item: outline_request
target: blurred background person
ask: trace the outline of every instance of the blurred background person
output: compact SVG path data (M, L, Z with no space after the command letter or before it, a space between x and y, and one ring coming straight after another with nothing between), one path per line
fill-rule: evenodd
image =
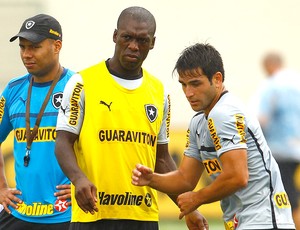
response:
M291 204L296 229L300 229L299 191L296 186L294 177L300 161L300 76L297 72L285 68L283 58L281 54L274 52L269 52L263 58L262 65L267 77L255 96L254 102L256 107L255 110L264 133L265 137L274 156L278 163L281 173L283 182Z

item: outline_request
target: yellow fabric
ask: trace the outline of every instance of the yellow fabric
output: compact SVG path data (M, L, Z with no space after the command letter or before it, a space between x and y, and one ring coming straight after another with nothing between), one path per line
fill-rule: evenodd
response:
M227 221L229 222L224 222L225 230L234 230L235 229L234 224L234 222L232 221Z
M134 90L128 90L117 84L108 71L104 61L96 65L80 72L83 79L84 90L85 94L85 107L84 120L78 143L75 144L75 150L78 163L80 167L90 180L94 183L97 188L98 200L97 204L99 212L93 215L84 213L77 205L72 195L72 222L88 222L103 219L128 219L148 221L158 221L157 192L147 186L141 187L131 185L131 178L132 170L138 162L154 169L156 158L156 149L158 134L162 123L164 99L164 89L162 83L144 70L143 73L143 82L141 86ZM153 116L154 105L157 109L157 118L151 122L148 117L151 112Z

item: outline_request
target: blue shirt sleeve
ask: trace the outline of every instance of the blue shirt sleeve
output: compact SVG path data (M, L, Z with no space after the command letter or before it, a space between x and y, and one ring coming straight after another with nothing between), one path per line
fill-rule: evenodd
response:
M9 114L9 93L9 89L8 85L7 85L0 97L0 143L4 142L4 141L8 135L12 130L13 129L12 125L10 121Z

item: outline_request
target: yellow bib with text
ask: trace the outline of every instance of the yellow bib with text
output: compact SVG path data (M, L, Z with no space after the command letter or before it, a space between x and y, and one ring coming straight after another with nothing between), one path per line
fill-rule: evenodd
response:
M87 222L96 221L102 219L128 219L146 221L158 221L158 215L157 194L155 190L147 186L139 187L131 184L131 179L132 171L137 163L146 165L154 170L156 158L156 148L158 135L162 123L164 104L164 88L160 81L143 70L143 82L137 89L131 90L124 88L116 82L109 72L104 61L80 72L82 77L85 97L84 119L78 142L75 144L74 148L79 166L92 183L97 187L97 206L100 211L93 215L84 213L75 202L74 195L74 187L72 187L72 222Z

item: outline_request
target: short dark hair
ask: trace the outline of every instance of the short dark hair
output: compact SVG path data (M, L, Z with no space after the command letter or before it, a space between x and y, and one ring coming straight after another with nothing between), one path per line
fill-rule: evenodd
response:
M220 54L214 47L209 44L201 43L197 43L184 49L181 54L177 61L175 66L173 72L177 70L178 73L184 72L192 69L201 68L203 73L208 77L209 81L211 81L213 76L216 72L220 72L223 76L223 80L224 82L225 75L222 58Z
M120 15L117 22L117 27L118 29L122 20L129 16L136 20L140 22L145 22L149 25L150 29L150 34L151 32L153 36L154 35L156 31L156 22L154 17L152 13L146 9L142 7L136 6L131 6L133 7L129 7L123 10Z

